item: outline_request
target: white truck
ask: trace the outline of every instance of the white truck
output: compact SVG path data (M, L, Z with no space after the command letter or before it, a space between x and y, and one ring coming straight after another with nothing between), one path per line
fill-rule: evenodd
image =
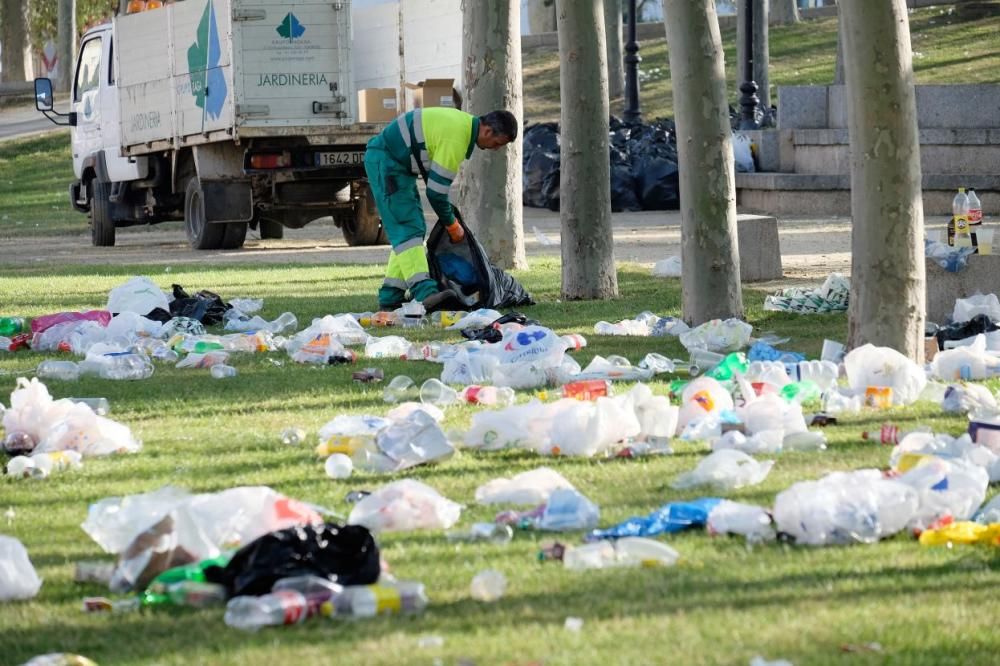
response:
M332 216L350 245L373 245L387 242L365 178L363 159L366 144L384 125L356 122L357 97L351 67L351 8L349 0L181 0L154 10L120 16L87 32L80 41L69 114L54 112L50 80L36 79L36 106L55 122L72 125L72 149L75 180L69 188L73 208L89 215L93 245L112 246L116 228L183 219L189 244L196 249L234 249L243 246L248 228L258 228L262 238L281 238L284 227L299 228L320 217Z

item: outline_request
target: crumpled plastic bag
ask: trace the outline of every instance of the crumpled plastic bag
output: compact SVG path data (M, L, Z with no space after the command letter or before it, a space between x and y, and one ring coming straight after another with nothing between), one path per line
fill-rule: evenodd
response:
M682 429L692 422L708 418L717 417L722 412L733 409L734 405L731 395L718 381L710 377L699 377L687 385L682 392L680 408L678 418L678 427Z
M992 320L996 321L1000 320L1000 301L996 294L978 294L965 298L956 299L951 320L956 323L969 321L979 314L985 314Z
M403 479L391 483L365 497L354 506L348 519L348 524L365 526L374 533L423 529L447 529L455 525L460 517L462 506L444 497L431 487L413 479Z
M880 470L867 469L848 472L834 472L818 480L798 482L776 495L773 512L778 531L792 536L799 545L840 545L854 543L872 543L903 530L916 514L920 501L917 491L909 485L898 480L884 478Z
M286 347L290 357L294 362L324 365L330 364L331 360L341 359L348 360L353 358L353 354L347 351L343 344L336 339L332 334L320 333L300 346Z
M38 595L42 583L29 559L27 551L19 540L11 536L0 535L0 602L31 599Z
M702 485L709 485L721 491L726 491L760 483L766 478L774 464L771 460L758 462L750 456L734 449L723 449L714 452L702 459L694 470L681 474L670 485L676 489L684 489Z
M968 521L959 521L939 528L925 530L920 534L919 541L920 545L931 546L946 545L950 547L952 544L1000 546L1000 523L996 523L987 525Z
M1000 358L986 351L986 337L981 334L975 336L972 345L958 347L951 349L937 352L929 366L933 376L944 381L971 380L982 380L1000 374Z
M776 532L773 526L770 513L763 507L726 500L722 500L708 515L707 522L707 530L712 534L736 534L744 536L750 543L756 543L776 540Z
M820 287L813 289L791 288L782 290L776 294L767 296L763 307L764 311L773 311L792 312L802 314L809 314L846 311L848 306L850 290L849 280L840 273L831 273Z
M170 303L167 296L148 276L136 276L110 291L106 310L112 313L133 312L144 316L157 309L170 312Z
M739 319L732 318L725 320L712 320L684 332L679 335L680 342L689 352L695 349L701 349L719 353L726 353L738 351L748 346L753 329L751 325Z
M348 314L328 315L321 318L313 319L311 325L300 331L289 340L286 347L290 354L318 336L325 334L345 346L364 345L370 337L358 321L352 316Z
M465 314L458 321L447 328L447 330L463 330L473 328L481 328L491 324L502 316L500 312L490 309L478 309Z
M711 442L711 447L714 452L725 449L734 449L750 455L759 454L773 454L781 452L783 445L783 430L765 430L757 432L748 437L738 430L730 430Z
M924 369L894 349L867 344L849 351L843 361L849 386L857 394L864 395L868 386L892 387L892 397L894 405L909 405L917 400L927 383L927 378Z
M565 531L595 528L599 521L600 511L597 505L573 488L560 488L553 491L546 502L528 512L505 511L496 517L496 523L509 524L526 529L530 528L546 531Z
M201 290L191 297L180 284L172 284L173 298L169 305L170 313L173 317L185 317L199 321L208 326L221 323L231 306L223 301L219 295L207 290Z
M452 356L444 361L440 379L443 383L451 385L467 385L489 384L493 382L494 373L501 362L497 357L480 349L469 349L462 347Z
M379 549L369 530L362 526L326 523L278 530L262 536L237 551L225 567L208 567L205 571L206 580L225 586L228 597L248 595L259 596L270 592L275 582L281 579L309 575L318 576L345 586L374 584L381 573Z
M80 527L108 553L121 555L113 580L117 591L137 589L176 562L182 564L218 556L223 548L239 547L269 532L295 526L322 522L322 516L309 506L264 487L237 487L220 492L194 495L172 486L166 486L153 492L131 496L106 498L90 506L87 518Z
M995 397L985 385L970 383L968 384L952 384L947 387L941 405L943 411L947 413L996 413L1000 408Z
M31 332L36 335L55 325L68 322L92 321L103 327L107 327L112 319L112 314L104 310L92 310L90 311L72 311L55 313L34 318L31 321Z
M906 434L903 438L893 449L890 455L890 466L894 471L905 472L920 464L927 457L934 456L948 460L957 459L964 460L985 470L991 482L1000 481L1000 456L989 448L974 443L967 432L956 438L942 433L937 434L921 431L915 431Z
M511 478L502 478L494 479L478 487L475 492L476 502L483 505L500 504L536 505L547 501L552 493L559 489L574 489L573 485L559 473L547 467L538 468L518 474Z
M512 448L521 448L531 450L541 450L547 447L549 442L549 433L554 413L546 404L534 399L527 404L515 405L499 410L485 410L474 413L471 424L464 437L464 445L469 448L487 451L495 451Z
M680 278L682 275L682 261L680 256L672 256L657 262L656 262L652 270L652 276L660 278Z
M350 455L366 441L373 441L376 434L391 424L391 419L368 415L352 415L339 415L322 426L318 432L319 448L324 449L324 455L334 452L339 452ZM336 451L330 450L337 447Z
M10 408L3 412L3 425L7 433L25 433L36 445L34 452L39 453L69 450L76 451L84 455L105 455L118 452L135 452L141 449L141 442L135 439L128 427L110 419L96 415L87 405L75 403L67 399L53 400L44 384L36 379L17 378L17 388L11 393Z
M1000 494L998 494L976 512L974 519L977 523L984 524L1000 523Z
M689 501L680 501L668 503L646 516L632 517L610 528L593 530L588 536L588 540L601 539L615 539L634 536L650 537L665 533L671 533L694 527L704 526L711 511L722 501L720 498L705 497Z
M963 271L968 266L968 257L976 252L976 247L953 247L939 241L925 239L925 256L946 271L954 273Z
M972 517L984 500L989 482L989 475L985 469L965 460L957 458L946 459L934 456L929 456L920 461L915 467L898 477L898 481L913 488L919 497L919 505L908 526L915 529L926 529L941 519L949 517L955 520L966 520Z
M405 418L392 423L375 434L371 440L363 441L351 459L356 469L372 472L395 472L419 465L442 461L454 455L455 450L438 423L430 414L422 410L415 410Z

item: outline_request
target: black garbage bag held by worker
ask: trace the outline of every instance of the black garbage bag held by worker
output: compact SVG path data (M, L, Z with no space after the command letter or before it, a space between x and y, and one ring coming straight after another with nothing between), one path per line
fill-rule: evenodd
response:
M441 291L430 273L424 247L426 227L416 182L417 174L424 178L427 188L427 197L442 224L453 242L460 242L464 236L464 228L455 221L449 196L450 190L461 163L471 155L474 148L496 151L517 138L518 122L509 111L493 111L480 118L451 107L428 107L408 112L398 117L368 143L365 159L365 167L372 193L382 220L383 227L392 247L385 279L378 295L379 310L392 310L403 304L408 290L412 300L421 301L429 312L456 296L447 290Z

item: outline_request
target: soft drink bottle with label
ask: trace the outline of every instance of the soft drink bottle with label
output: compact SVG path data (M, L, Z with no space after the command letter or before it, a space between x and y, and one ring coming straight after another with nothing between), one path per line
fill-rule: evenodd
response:
M20 333L28 331L28 323L26 319L19 317L0 317L0 336L8 337L12 337Z
M982 205L973 188L969 188L967 195L968 199L968 221L971 228L982 224L983 213L982 212Z
M266 626L276 626L301 623L310 615L317 613L320 606L311 604L305 595L297 591L286 589L261 596L239 596L232 599L227 603L224 620L228 626L248 631L255 631Z
M958 192L953 200L953 216L948 228L948 241L949 245L959 247L966 247L971 246L971 237L968 224L969 204L968 197L964 188L959 188Z

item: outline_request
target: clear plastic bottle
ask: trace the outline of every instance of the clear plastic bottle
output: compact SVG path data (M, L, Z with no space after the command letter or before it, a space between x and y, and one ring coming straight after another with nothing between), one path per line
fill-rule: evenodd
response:
M508 387L500 387L472 385L467 387L460 392L459 397L465 402L469 404L476 404L488 406L499 406L506 407L514 404L516 398L516 394L514 390Z
M839 375L839 368L837 364L827 361L812 360L810 361L802 361L797 364L797 373L799 381L811 381L818 385L822 390L827 390L836 385Z
M970 227L973 227L981 225L983 216L982 205L974 189L970 188L968 190L968 220Z
M606 397L612 395L611 382L607 380L583 380L569 383L563 386L561 392L563 398L572 398L580 400L595 400L599 397Z
M93 372L102 378L114 380L139 380L149 378L154 373L154 368L148 357L143 354L130 352L115 353L105 354L95 361L85 361L81 367L83 372Z
M966 247L971 246L971 237L969 229L969 202L968 197L964 188L959 188L957 193L953 200L953 216L948 228L948 238L949 244L958 247Z
M279 334L292 331L298 328L298 321L295 315L290 312L285 312L268 325L267 329L273 334Z
M304 621L310 614L310 604L305 595L295 590L286 589L261 596L241 596L233 598L227 603L224 620L228 626L248 631L255 631L263 627L296 624Z
M46 380L71 381L77 381L80 376L80 369L78 364L72 361L47 359L40 362L36 369L36 375L39 379Z
M172 603L177 606L200 608L221 605L226 602L226 589L222 585L192 580L182 580L167 586L167 595Z
M218 379L229 378L237 376L238 372L234 367L224 364L218 364L211 366L210 371L212 377Z
M510 525L483 522L473 524L467 529L450 530L445 533L446 539L450 542L490 542L498 544L507 544L513 539L513 530Z
M428 604L428 598L423 584L415 581L398 581L391 583L382 583L366 586L352 586L343 588L343 593L333 598L336 615L347 615L355 617L372 617L379 614L414 614L422 612Z

